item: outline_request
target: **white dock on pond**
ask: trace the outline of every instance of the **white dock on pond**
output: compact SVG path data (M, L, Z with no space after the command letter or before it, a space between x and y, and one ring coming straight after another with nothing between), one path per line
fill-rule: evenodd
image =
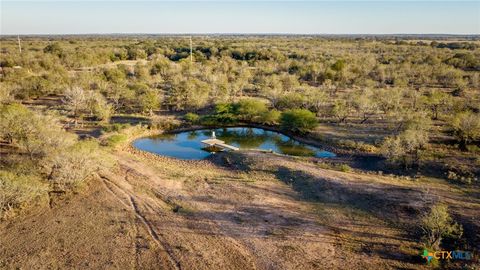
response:
M206 139L201 141L202 143L207 145L210 147L217 147L230 150L237 151L239 150L239 148L231 145L226 144L224 141L217 139L216 140L215 132L212 132L212 136L210 139Z

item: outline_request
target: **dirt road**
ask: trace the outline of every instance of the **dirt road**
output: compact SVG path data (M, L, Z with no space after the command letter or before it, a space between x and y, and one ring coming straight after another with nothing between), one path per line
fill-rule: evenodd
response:
M112 171L101 172L78 194L66 197L54 203L51 208L0 224L0 268L41 269L284 269L339 269L394 268L417 269L423 267L422 261L416 262L418 244L406 236L404 229L391 223L396 219L406 218L419 207L415 202L424 195L420 190L390 184L380 180L373 182L370 178L318 168L315 164L300 162L287 158L258 153L226 154L204 161L179 161L130 150L117 152L118 167ZM393 196L383 199L385 189L391 190ZM395 209L395 217L381 211Z

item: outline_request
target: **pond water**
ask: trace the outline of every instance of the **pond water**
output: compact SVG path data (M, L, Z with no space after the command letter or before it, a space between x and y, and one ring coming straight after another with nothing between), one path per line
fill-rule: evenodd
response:
M235 146L241 149L256 149L271 150L278 153L296 156L329 157L335 157L334 153L326 151L316 147L302 143L280 133L257 128L245 127L228 127L230 128L208 129L160 135L138 139L133 142L133 146L138 149L157 154L182 159L196 160L205 158L212 154L209 150L205 149L205 145L200 141L211 138L212 131L215 131L216 138L222 140L227 144Z

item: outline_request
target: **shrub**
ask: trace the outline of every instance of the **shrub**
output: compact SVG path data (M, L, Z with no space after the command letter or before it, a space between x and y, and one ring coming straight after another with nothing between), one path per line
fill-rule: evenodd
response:
M63 49L62 48L58 42L56 42L48 45L43 49L44 53L50 53L59 56L59 57L63 55L64 53Z
M381 149L382 154L391 162L400 164L407 168L413 165L418 165L421 156L420 155L422 151L428 143L428 135L426 131L422 130L407 130L396 136L391 136L386 138L382 144Z
M340 59L335 62L335 63L331 65L331 69L335 71L340 71L344 69L346 64L345 61L346 60Z
M370 153L376 153L378 150L376 146L374 145L362 142L358 142L356 148L360 151Z
M467 148L468 151L473 153L480 154L480 147L476 145L468 145Z
M76 137L62 129L57 120L52 117L32 112L22 105L16 104L4 106L0 108L0 119L3 119L0 123L0 137L6 140L10 143L15 146L21 151L27 154L32 159L40 159L55 153L61 149L74 143Z
M91 114L92 115L98 120L105 123L109 122L110 118L113 113L113 107L109 104L107 102L104 96L103 96L99 93L92 91L91 92L90 96L87 101L89 106L89 110Z
M238 108L237 104L227 103L221 103L216 105L214 117L216 122L224 124L229 124L236 123L238 120Z
M238 116L241 120L255 122L259 119L261 115L267 111L267 108L265 103L261 101L252 99L245 99L238 102L238 103L234 105L236 107L236 111L238 114Z
M72 113L74 117L78 117L84 114L90 115L103 122L108 122L113 111L112 105L108 104L104 96L99 93L92 90L85 90L79 87L73 87L65 90L63 101L67 109Z
M5 105L0 107L0 119L1 117L0 126L0 138L1 138L10 143L15 143L23 137L25 137L26 130L28 121L34 114L24 106L20 104L12 104L10 105Z
M277 105L276 107L281 110L290 109L292 109L305 108L305 104L307 103L305 96L299 93L290 93L283 96L278 100Z
M258 121L259 122L262 124L269 125L275 125L279 123L280 116L281 114L278 110L272 109L273 110L268 110L262 113L259 118Z
M448 207L443 204L436 204L431 208L429 212L422 216L420 226L425 238L427 245L435 249L438 249L443 237L447 237L460 238L463 232L463 228L452 219L448 212Z
M107 69L103 71L103 74L106 80L113 83L117 85L121 85L126 79L126 75L124 71L119 68L110 68L112 69Z
M473 168L471 168L465 164L458 164L452 163L449 167L447 174L447 179L452 180L456 183L461 184L471 184L476 181L478 180L474 172L476 170Z
M127 135L123 134L115 134L110 136L106 139L105 145L112 147L115 147L126 142L128 138Z
M282 113L280 117L280 124L283 129L297 133L305 133L309 132L315 128L318 124L316 117L314 113L308 110L302 109L294 109L292 110L288 110Z
M199 122L199 123L206 126L217 126L222 124L218 121L218 119L213 115L207 115L200 117Z
M191 124L195 124L198 123L198 122L200 118L198 114L192 113L188 113L184 115L184 120L189 123Z
M346 164L342 164L340 165L336 168L339 168L337 169L343 172L348 172L352 170L352 168L348 165Z
M40 180L44 176L53 183L69 188L74 186L105 163L108 158L100 151L95 140L78 141L76 136L63 130L56 119L50 116L31 111L21 105L7 105L0 108L1 127L0 137L7 140L17 151L17 155L8 155L2 165L16 174L3 172L0 176L0 204L1 212L16 208L21 208L23 204L35 200L43 194L46 187ZM110 143L119 141L112 139Z
M49 159L45 163L50 170L48 179L56 184L63 189L74 187L81 183L93 172L103 167L107 167L108 161L108 156L100 150L97 142L93 140L87 140L83 141L80 141L70 147L64 149L57 155ZM110 137L109 144L118 144L125 141L127 137L123 134L119 136L114 135Z
M0 171L0 218L4 217L11 210L23 207L40 200L43 197L47 197L48 185L40 181L39 177L28 175L21 175L6 171Z
M102 131L107 132L118 132L126 128L130 127L130 124L128 123L112 123L114 124L109 124L102 126Z
M472 141L480 137L480 114L476 114L469 111L456 114L453 118L451 122L451 126L453 127L455 136L456 136L460 143L460 148L463 150L467 150L467 145Z
M159 109L161 105L162 97L158 92L158 91L152 89L148 89L150 90L145 91L138 95L137 99L140 110L144 113L148 112L152 115L153 111Z
M345 122L350 113L350 103L344 100L337 100L333 105L330 110L330 115L338 119L338 122Z
M151 123L150 127L154 129L165 130L171 130L176 128L180 126L181 125L180 121L174 118L175 117L169 117L155 116L151 118Z
M377 152L377 147L373 145L360 141L348 140L350 139L344 140L342 139L337 141L338 146L348 149L353 150L357 150L363 152L373 153Z

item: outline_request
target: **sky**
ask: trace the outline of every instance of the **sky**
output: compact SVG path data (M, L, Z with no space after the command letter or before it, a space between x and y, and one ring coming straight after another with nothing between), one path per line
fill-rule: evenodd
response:
M227 0L215 1L116 1L112 0L102 1L78 1L68 0L46 1L0 0L0 35L21 34L91 34L124 33L176 34L233 33L314 34L480 34L480 0L470 1L394 1L390 0L376 1L240 1Z

